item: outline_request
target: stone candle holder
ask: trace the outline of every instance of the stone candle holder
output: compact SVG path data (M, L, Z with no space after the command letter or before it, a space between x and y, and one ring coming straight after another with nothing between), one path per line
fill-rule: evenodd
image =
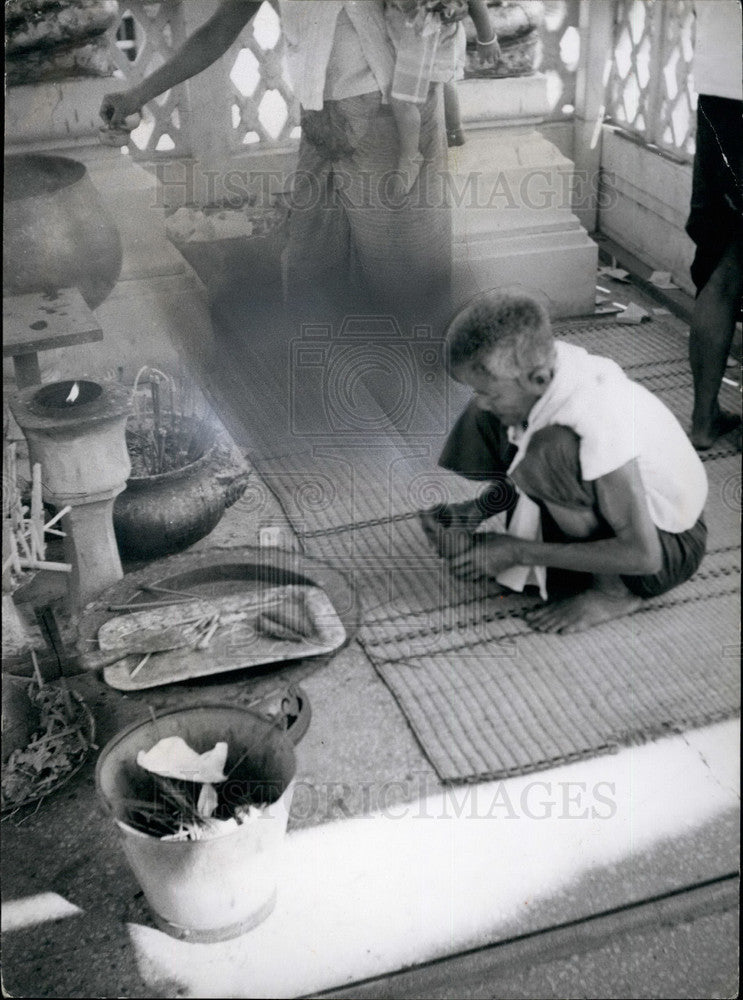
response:
M41 463L44 500L59 508L69 505L72 509L63 520L66 559L73 567L70 580L70 598L73 609L78 610L124 575L114 534L112 516L115 497L124 490L131 466L125 438L125 424L131 409L131 392L121 385L83 380L69 380L23 390L10 400L10 407L27 440L31 463Z

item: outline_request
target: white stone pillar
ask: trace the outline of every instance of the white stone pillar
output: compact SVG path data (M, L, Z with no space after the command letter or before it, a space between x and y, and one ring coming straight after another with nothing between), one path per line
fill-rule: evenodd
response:
M613 59L613 33L614 3L591 3L587 0L581 0L579 26L581 42L581 51L576 82L576 105L574 121L574 146L575 164L578 181L575 210L583 226L591 233L598 229L598 196L602 146L602 128L605 112L606 90Z

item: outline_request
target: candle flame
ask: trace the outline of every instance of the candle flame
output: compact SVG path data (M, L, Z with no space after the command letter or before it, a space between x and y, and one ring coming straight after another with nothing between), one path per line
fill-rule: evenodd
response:
M75 402L78 397L80 393L79 385L77 380L73 385L65 401L67 404L71 404Z

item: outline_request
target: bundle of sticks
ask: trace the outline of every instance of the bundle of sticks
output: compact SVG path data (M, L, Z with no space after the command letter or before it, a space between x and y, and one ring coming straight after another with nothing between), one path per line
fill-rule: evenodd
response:
M46 560L46 534L65 536L59 526L61 519L71 510L69 506L62 509L46 522L42 494L41 467L38 462L33 465L30 504L23 502L17 463L16 442L5 444L3 455L2 571L3 593L12 592L24 571L45 570L71 572L70 564Z

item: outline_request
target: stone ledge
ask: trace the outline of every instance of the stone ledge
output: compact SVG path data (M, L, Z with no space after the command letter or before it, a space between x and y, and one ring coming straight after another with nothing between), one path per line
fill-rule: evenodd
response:
M73 79L55 83L44 83L11 87L6 91L6 152L23 152L38 144L60 148L66 143L79 147L81 142L98 144L99 110L104 95L112 90L120 89L121 82L109 77Z
M506 235L551 233L552 232L583 231L578 218L567 209L560 208L531 209L511 206L498 208L486 208L479 210L453 210L454 245L465 240L474 242L487 241L489 237L497 235L499 239Z
M516 120L533 121L544 117L550 112L546 78L541 72L530 76L489 79L470 79L459 81L457 86L463 123L469 128L494 127L511 124Z

